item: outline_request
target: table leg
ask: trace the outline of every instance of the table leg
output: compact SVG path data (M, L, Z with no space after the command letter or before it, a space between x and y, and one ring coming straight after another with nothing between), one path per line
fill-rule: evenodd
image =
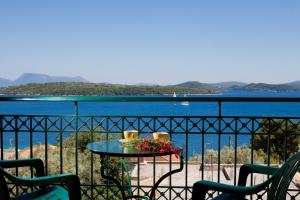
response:
M101 164L100 168L101 176L104 178L110 180L115 183L118 188L120 191L122 195L122 199L125 200L126 198L124 189L119 181L113 177L110 176L105 174L104 169L105 171L105 161L107 157L105 156L100 155L102 156L100 156Z
M152 200L154 196L155 192L155 191L161 182L166 178L171 175L179 172L183 170L184 164L183 160L183 156L180 156L180 168L173 170L165 174L161 177L160 178L155 184L152 188L151 192L149 198L150 196L150 200Z

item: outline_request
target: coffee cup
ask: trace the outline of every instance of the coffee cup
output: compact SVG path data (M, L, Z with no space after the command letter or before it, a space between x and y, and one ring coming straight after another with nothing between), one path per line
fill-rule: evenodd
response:
M127 140L133 140L138 139L139 135L139 132L136 130L127 130L125 131L124 132L124 138Z
M170 138L168 133L166 132L155 132L153 133L153 137L156 141L157 140L164 142L168 142Z

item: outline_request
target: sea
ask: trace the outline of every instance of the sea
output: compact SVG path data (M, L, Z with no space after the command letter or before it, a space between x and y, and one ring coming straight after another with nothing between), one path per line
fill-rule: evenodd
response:
M183 104L180 102L78 102L78 114L84 116L216 116L218 113L218 104L215 102L191 102ZM222 105L222 116L251 116L274 117L293 117L300 118L300 103L280 103L240 102L224 102ZM21 115L74 115L74 103L70 102L34 102L30 101L24 102L6 102L0 101L0 115L12 115L16 114ZM184 134L173 134L172 139L176 145L181 146L188 151L188 158L199 154L203 151L202 146L202 141L206 148L215 149L219 148L217 135L206 135L203 142L201 134L192 134L187 136ZM230 91L219 94L213 95L198 95L196 96L223 97L300 97L300 92L259 92ZM3 133L3 148L11 148L15 142L15 133ZM23 133L18 138L18 149L29 147L29 134ZM220 148L234 144L234 135L221 135ZM45 143L45 133L35 133L33 140L34 145ZM237 146L250 144L250 135L242 135L237 138ZM48 134L48 144L57 144L57 136ZM63 137L69 137L67 135Z

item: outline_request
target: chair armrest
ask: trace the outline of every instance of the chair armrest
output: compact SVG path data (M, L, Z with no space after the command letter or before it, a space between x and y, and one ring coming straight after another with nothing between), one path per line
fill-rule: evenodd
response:
M125 198L128 199L134 199L143 200L141 199L145 200L149 200L151 199L147 196L133 195Z
M59 184L63 184L67 186L70 199L79 200L81 199L81 194L79 177L75 175L71 174L60 174L56 175L46 176L31 178L20 178L12 175L0 168L0 173L4 176L9 180L17 185L24 186L41 186L39 187L45 186Z
M267 180L267 181L257 185L253 186L236 186L219 183L204 180L194 183L192 193L192 200L204 200L206 194L209 190L213 190L228 193L241 195L242 196L254 194L264 189L268 186L271 181L271 179Z
M11 160L0 160L0 167L3 168L7 168L24 167L34 167L36 171L36 174L38 177L43 176L45 175L43 162L41 159L35 158L29 158L29 159Z
M267 166L252 164L244 164L240 169L238 184L240 186L245 186L246 184L248 175L252 173L256 173L268 175L272 175L280 168Z
M251 170L251 173L257 173L269 175L272 175L280 168L276 167L267 166L252 164L244 164L246 165L242 165L244 166L249 170Z

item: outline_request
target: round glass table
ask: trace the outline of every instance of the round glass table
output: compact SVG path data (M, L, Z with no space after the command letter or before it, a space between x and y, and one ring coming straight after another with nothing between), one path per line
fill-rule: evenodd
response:
M108 174L104 174L105 168L105 161L107 157L151 157L171 155L175 153L173 151L163 152L142 151L138 150L134 147L130 147L122 145L122 143L118 140L103 140L105 141L100 141L88 144L87 147L90 151L96 154L100 155L101 163L100 169L101 175L104 178L113 181L120 190L122 195L122 199L130 199L130 197L126 197L124 189L119 181L113 177ZM166 178L171 175L175 173L177 173L183 170L184 163L183 162L183 157L184 156L180 155L180 167L177 169L172 170L160 177L155 183L151 189L151 192L149 198L153 200L155 193L155 191L161 182Z

